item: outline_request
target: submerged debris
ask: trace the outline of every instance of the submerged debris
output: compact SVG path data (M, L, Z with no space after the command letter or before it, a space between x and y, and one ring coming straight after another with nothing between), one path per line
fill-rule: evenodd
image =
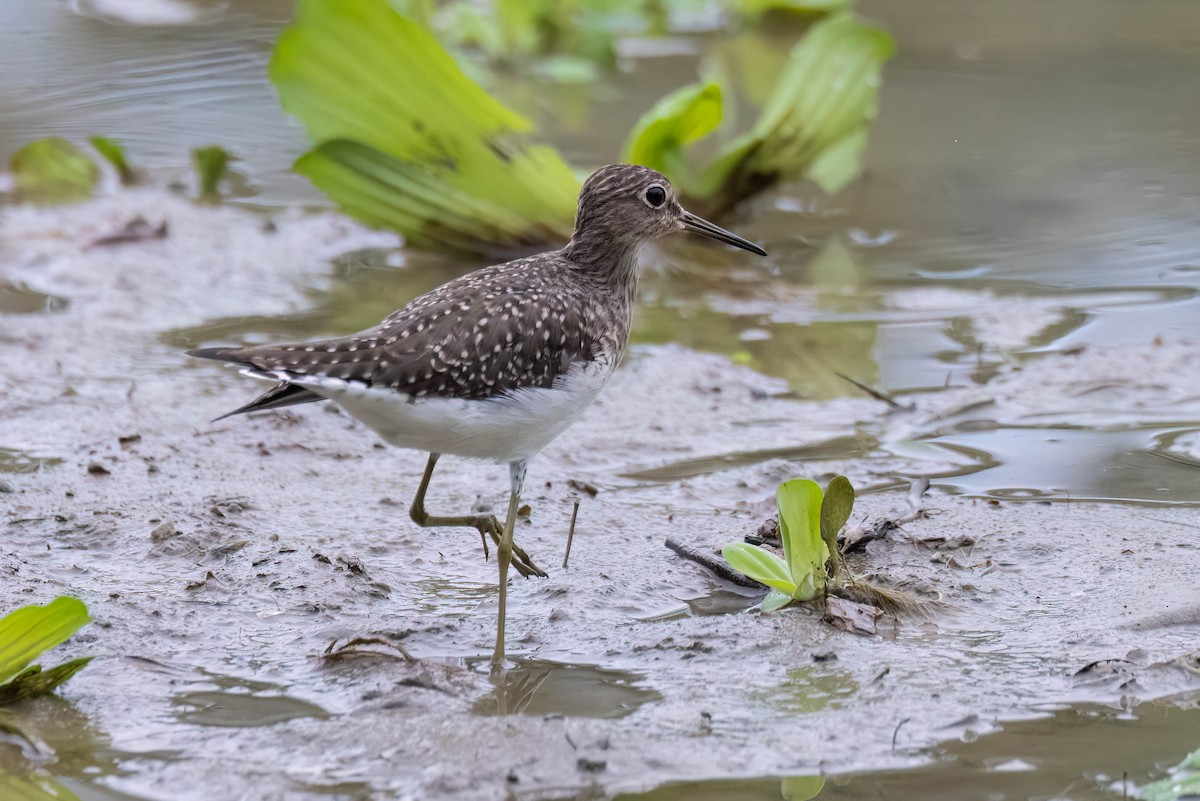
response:
M851 633L862 634L877 634L876 621L885 613L880 608L839 597L831 594L825 600L825 620L837 628Z
M168 222L164 219L157 225L153 225L139 214L127 222L119 231L99 237L87 245L88 248L140 242L157 239L165 239L168 234Z

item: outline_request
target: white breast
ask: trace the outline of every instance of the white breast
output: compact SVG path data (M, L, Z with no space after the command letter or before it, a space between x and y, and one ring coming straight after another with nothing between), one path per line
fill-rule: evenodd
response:
M481 400L429 397L414 398L391 389L374 388L364 383L320 376L298 376L279 373L277 377L307 388L337 403L395 447L503 462L530 458L571 425L595 399L613 374L611 363L595 361L575 365L549 388L518 389L492 399Z

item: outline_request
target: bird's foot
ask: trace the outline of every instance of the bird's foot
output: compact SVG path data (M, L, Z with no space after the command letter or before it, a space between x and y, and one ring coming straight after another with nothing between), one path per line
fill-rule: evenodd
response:
M511 567L517 571L520 575L526 578L533 576L544 578L549 576L536 565L525 551L514 543L512 549L512 558ZM485 558L488 559L489 551L487 542L488 536L497 546L500 544L503 533L503 529L496 516L487 516L480 519L477 525L483 543Z

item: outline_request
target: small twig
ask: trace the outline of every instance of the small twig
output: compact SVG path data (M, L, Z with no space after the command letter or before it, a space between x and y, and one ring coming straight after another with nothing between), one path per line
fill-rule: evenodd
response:
M868 529L865 522L847 528L840 539L842 553L846 554L863 548L871 541L885 537L893 531L900 529L904 524L925 518L930 514L921 503L921 499L929 487L929 478L922 477L913 481L907 499L912 511L902 517L880 520Z
M693 548L668 538L665 542L666 546L681 557L697 563L715 573L718 577L744 587L759 589L766 589L766 586L736 571L722 559L716 556Z
M899 522L884 518L868 528L864 522L851 527L846 530L841 538L841 553L845 555L863 549L869 542L886 537L890 533L899 527Z
M905 405L898 402L882 391L875 389L840 372L835 372L836 375L853 385L861 391L875 399L884 402L894 409L905 411L911 411L916 407L912 404Z
M574 501L572 514L569 526L567 542L562 567L565 570L568 566L569 554L570 554L577 517L580 505L580 499L575 496Z
M897 737L900 729L905 723L909 722L910 718L905 717L898 722L893 732L891 744L891 750L894 752L896 748Z

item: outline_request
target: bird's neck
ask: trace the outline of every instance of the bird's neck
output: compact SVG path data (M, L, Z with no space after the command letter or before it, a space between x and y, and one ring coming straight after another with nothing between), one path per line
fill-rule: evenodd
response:
M624 241L620 238L607 235L591 235L577 230L571 240L561 253L574 268L582 279L624 293L636 292L638 276L638 260L641 243Z

